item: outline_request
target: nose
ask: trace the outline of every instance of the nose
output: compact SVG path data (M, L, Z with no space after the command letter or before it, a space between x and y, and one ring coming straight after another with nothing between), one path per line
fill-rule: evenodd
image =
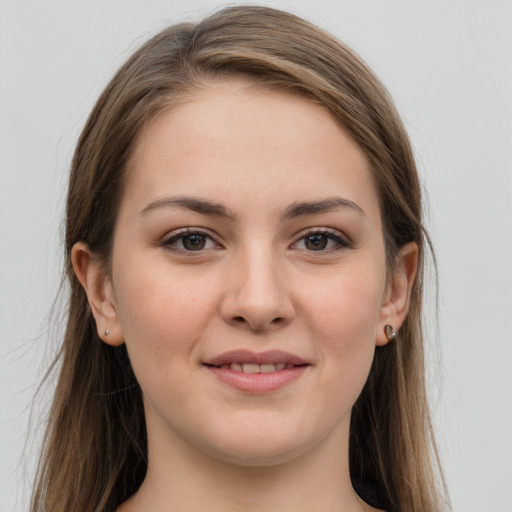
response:
M225 292L220 307L220 312L223 319L231 325L259 332L276 330L289 324L295 316L295 310L290 293L283 271L283 267L277 255L273 255L271 251L247 251L231 261L227 274Z

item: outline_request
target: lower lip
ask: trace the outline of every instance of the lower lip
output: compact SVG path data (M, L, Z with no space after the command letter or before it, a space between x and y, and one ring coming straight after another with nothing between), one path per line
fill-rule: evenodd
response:
M219 380L241 391L255 393L259 393L275 391L300 378L309 366L307 364L289 369L266 373L248 373L210 366L206 366Z

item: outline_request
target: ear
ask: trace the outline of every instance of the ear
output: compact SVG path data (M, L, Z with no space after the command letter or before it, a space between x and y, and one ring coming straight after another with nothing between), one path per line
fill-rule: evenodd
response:
M391 325L396 333L398 332L404 321L408 313L412 288L416 275L418 262L418 245L414 242L409 242L400 248L399 253L393 270L393 274L390 279L385 292L381 310L381 316L376 337L376 346L384 346L390 341L385 332L385 325Z
M85 243L79 242L73 246L71 253L71 258L75 274L85 291L93 315L95 319L98 334L99 338L109 345L116 346L121 345L124 341L115 302L111 280L107 274L104 267Z

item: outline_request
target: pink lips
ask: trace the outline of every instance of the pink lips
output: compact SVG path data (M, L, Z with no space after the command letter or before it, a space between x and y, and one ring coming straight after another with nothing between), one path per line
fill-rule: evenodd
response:
M257 393L274 391L296 380L306 371L310 364L301 358L292 354L275 350L258 353L245 350L239 350L221 354L204 362L204 366L210 371L221 381L241 391Z

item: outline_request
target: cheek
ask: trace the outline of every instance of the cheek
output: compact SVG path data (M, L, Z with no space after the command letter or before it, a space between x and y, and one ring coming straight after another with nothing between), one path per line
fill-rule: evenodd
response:
M368 272L368 265L359 272L355 269L346 272L332 273L323 279L317 279L311 282L301 281L303 302L302 307L307 311L306 315L316 328L325 330L328 339L337 338L344 343L348 343L352 340L362 342L371 337L371 343L375 342L376 327L380 318L385 278L385 272Z
M143 267L148 270L128 274L120 267L117 279L114 275L116 285L116 300L120 320L127 347L135 369L139 361L150 361L161 366L164 359L171 364L176 361L176 355L190 353L206 324L214 313L217 302L215 286L204 286L181 275L179 271L170 272L169 268L162 269L155 265Z
M368 273L365 266L365 272L358 274L355 270L349 274L327 279L305 289L305 295L310 298L304 302L305 316L309 319L308 326L312 337L317 340L317 355L325 366L332 370L326 374L335 386L353 381L356 387L363 385L372 363L375 348L377 327L379 323L385 272Z

